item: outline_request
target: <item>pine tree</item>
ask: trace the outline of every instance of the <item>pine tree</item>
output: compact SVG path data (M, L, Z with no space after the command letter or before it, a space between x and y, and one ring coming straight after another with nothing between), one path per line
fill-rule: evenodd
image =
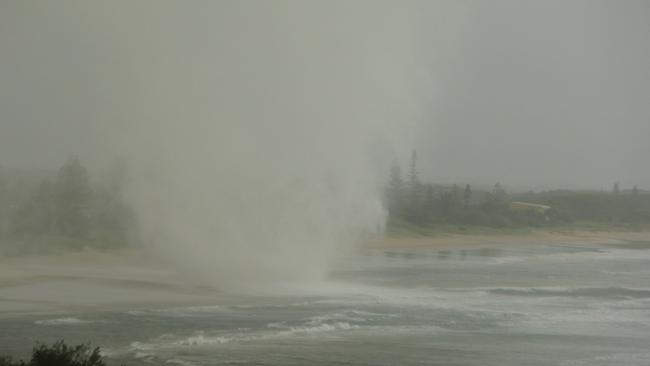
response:
M417 163L417 151L413 149L411 158L409 174L409 187L411 195L411 200L416 201L417 200L419 180L418 178Z
M76 237L83 237L89 233L90 229L89 210L91 192L88 173L85 168L78 159L71 159L60 168L56 185L56 221L58 230L65 235Z
M404 185L401 174L401 168L396 160L391 167L390 172L390 176L387 190L387 194L388 208L390 213L394 215L400 214L402 210L403 206L403 202L402 198L404 189Z
M466 185L463 196L466 208L469 207L469 203L472 194L470 184L466 184Z
M500 203L506 200L506 193L504 189L502 187L500 182L497 182L494 186L493 193L493 197L495 201Z
M417 154L416 150L412 150L409 173L409 198L407 212L407 218L414 223L423 223L425 219L423 213L423 205L420 201L420 186L417 168Z

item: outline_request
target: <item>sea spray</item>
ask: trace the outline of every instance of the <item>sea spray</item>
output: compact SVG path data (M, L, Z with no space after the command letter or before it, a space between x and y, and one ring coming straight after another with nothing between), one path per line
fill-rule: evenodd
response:
M335 253L366 236L380 233L387 215L382 200L382 182L396 151L405 151L417 114L412 81L414 36L414 16L410 5L387 2L295 2L240 2L146 3L150 6L138 5L119 21L121 36L112 35L111 44L129 49L132 75L131 104L125 108L123 124L115 123L101 136L110 136L111 149L127 162L126 193L137 213L141 240L153 246L172 264L206 283L240 288L242 284L312 280L323 278Z

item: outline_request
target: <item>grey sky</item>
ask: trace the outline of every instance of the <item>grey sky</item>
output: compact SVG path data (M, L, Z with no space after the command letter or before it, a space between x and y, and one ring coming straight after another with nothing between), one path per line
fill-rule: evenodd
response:
M511 1L462 1L428 2L420 8L422 40L416 53L427 70L432 89L423 88L424 112L418 143L423 175L440 182L500 182L513 186L608 188L619 179L624 187L635 184L650 189L650 40L650 1ZM129 32L121 28L119 20L130 15L118 13L131 8L123 5L104 19L102 14L114 9L110 6L80 6L83 2L44 2L2 1L0 9L0 165L43 168L57 166L70 155L90 156L99 143L93 126L109 123L128 124L120 113L123 108L138 101L131 88L134 74L143 63L135 58ZM140 4L135 11L146 11Z
M614 181L620 180L623 185L637 184L650 188L650 41L650 2L644 1L512 1L461 2L447 9L442 26L433 25L431 54L436 88L433 124L427 121L428 129L419 145L428 168L422 168L442 181L479 181L486 183L498 181L511 185L611 187Z

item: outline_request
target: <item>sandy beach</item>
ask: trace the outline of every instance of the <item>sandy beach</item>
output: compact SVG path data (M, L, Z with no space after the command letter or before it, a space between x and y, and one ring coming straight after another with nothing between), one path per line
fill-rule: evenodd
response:
M215 298L215 291L194 286L155 258L152 254L145 251L132 249L104 252L88 250L45 256L21 257L0 257L0 317L7 317L38 313L53 313L74 311L101 310L105 308L139 308L159 304L174 305L212 303Z
M198 305L224 301L216 289L197 286L167 266L152 253L142 249L130 249L104 252L88 250L45 256L21 257L0 257L0 317L10 317L38 313L78 312L120 308L134 309L153 306ZM650 241L650 232L601 232L579 231L569 233L539 232L522 235L451 235L427 237L385 238L368 242L366 248L380 250L392 248L416 248L429 247L441 249L506 248L543 244L574 245L587 244L623 243L627 241Z
M335 354L319 365L342 363L336 360L358 359L356 364L403 365L404 355L410 355L411 364L449 364L450 356L464 365L518 365L605 364L648 365L647 342L650 326L647 309L650 291L647 287L650 232L540 232L513 235L443 235L431 237L387 238L370 242L364 250L341 258L329 281L295 288L262 285L247 293L224 291L187 280L146 249L71 252L45 256L0 258L0 352L20 359L28 356L34 342L52 342L61 338L73 343L91 342L102 347L112 364L144 365L159 364L209 365L225 356L249 364L267 364L268 355L279 351L275 364L292 364L284 361L320 359ZM593 363L602 358L609 363Z
M540 244L573 244L577 245L584 244L613 244L630 241L650 241L650 231L587 231L557 232L540 230L524 234L498 235L469 235L453 234L434 236L384 238L371 241L367 245L372 248L386 248L433 247L442 249L459 248L469 248L487 246L524 246Z

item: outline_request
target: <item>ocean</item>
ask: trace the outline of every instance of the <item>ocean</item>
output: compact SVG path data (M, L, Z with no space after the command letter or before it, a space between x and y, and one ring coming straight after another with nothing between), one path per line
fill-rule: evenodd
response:
M352 256L339 264L327 282L302 286L288 286L246 295L223 293L224 302L179 307L160 305L142 308L30 315L0 319L0 354L27 357L35 341L50 342L63 338L69 343L90 343L101 347L109 365L497 365L576 365L650 365L650 242L630 242L607 245L548 244L541 242L536 245L490 245L469 249L369 249Z

